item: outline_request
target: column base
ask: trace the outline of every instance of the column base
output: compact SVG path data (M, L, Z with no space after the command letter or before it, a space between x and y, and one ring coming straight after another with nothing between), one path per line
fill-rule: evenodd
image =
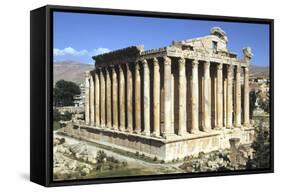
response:
M208 127L206 127L201 130L204 132L211 132L211 127L206 128Z
M244 123L243 126L245 127L249 127L250 125L250 123Z
M153 137L157 138L161 138L160 133L153 132L151 135Z
M163 135L163 138L167 139L172 138L176 135L173 133L163 133L162 137Z
M149 136L150 134L150 132L141 132L141 134L145 136Z
M193 134L198 134L200 131L196 129L197 130L191 130L190 133Z
M223 128L223 126L218 126L213 129L214 130L222 130Z
M141 130L137 129L138 130L134 130L133 133L138 134L142 133L141 132Z
M183 131L177 134L179 136L184 136L188 135L188 132L185 132Z
M125 130L125 128L123 127L119 127L118 131L119 129L119 131L124 132Z
M241 124L234 124L235 127L240 128L241 126Z
M125 132L129 133L133 133L132 129L130 128L129 128L125 130L127 131Z

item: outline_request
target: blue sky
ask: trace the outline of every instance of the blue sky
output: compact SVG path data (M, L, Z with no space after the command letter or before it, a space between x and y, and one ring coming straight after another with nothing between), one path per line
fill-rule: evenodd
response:
M250 46L254 55L251 63L257 65L269 66L269 25L263 24L236 23L230 22L198 21L200 20L173 19L141 17L117 16L80 13L72 13L54 12L54 61L73 60L85 63L93 63L91 56L134 45L144 45L145 50L153 48L157 48L167 46L174 40L183 40L208 35L212 27L217 26L222 28L227 34L229 42L228 47L231 51L237 53L239 57L242 57L242 48Z

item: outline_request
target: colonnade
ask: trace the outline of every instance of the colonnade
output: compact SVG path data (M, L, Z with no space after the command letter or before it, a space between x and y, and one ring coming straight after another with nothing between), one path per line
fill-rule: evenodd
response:
M249 72L247 66L234 65L230 63L220 63L183 58L163 56L140 60L133 63L121 63L118 65L110 65L103 67L98 67L86 75L85 108L85 118L86 124L93 126L149 136L162 137L166 137L177 135L195 134L201 131L205 132L209 132L213 129L231 128L249 125Z

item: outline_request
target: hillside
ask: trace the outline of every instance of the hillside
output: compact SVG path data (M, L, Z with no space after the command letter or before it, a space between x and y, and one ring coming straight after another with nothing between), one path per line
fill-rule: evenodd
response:
M94 65L80 63L76 61L63 61L61 62L55 62L54 65L54 83L58 81L59 80L63 79L68 81L72 81L79 84L83 82L84 82L85 72L85 71L94 69Z
M268 66L264 66L250 65L249 69L250 71L250 75L251 77L255 77L259 76L260 77L269 77L269 68Z

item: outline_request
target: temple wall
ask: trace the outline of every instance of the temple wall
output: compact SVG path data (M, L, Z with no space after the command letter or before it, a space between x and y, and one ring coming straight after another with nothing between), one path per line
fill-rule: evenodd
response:
M111 148L112 150L117 149L134 153L138 152L140 155L143 154L152 158L157 157L157 159L167 161L171 161L175 159L182 159L187 156L196 155L201 152L207 153L216 150L230 148L229 139L232 138L240 138L240 144L249 144L253 141L254 137L254 129L246 129L244 130L238 129L223 131L219 131L215 133L209 134L203 134L195 136L188 136L181 138L174 138L167 141L159 139L131 134L122 133L98 128L92 128L80 126L71 127L63 128L62 132L69 136L80 139L86 140L95 143L103 145Z

